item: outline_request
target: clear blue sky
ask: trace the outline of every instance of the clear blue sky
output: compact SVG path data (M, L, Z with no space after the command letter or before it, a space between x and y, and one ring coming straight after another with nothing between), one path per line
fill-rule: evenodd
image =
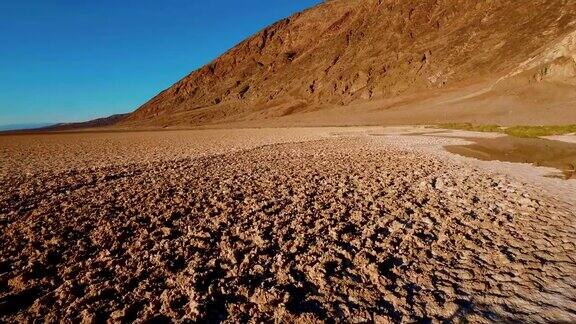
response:
M245 38L266 26L295 12L317 4L321 0L277 0L273 1L255 0L161 0L0 0L0 124L59 122L79 121L112 114L131 111L159 92L190 72L209 62Z

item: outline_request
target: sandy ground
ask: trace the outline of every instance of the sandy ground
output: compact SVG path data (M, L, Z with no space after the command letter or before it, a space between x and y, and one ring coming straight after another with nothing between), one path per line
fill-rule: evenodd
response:
M514 321L543 322L576 320L576 230L570 193L575 182L541 177L545 170L527 165L479 161L443 152L442 145L459 143L463 140L427 135L404 136L400 133L422 131L409 128L303 128L297 129L227 130L15 136L0 136L2 155L0 208L0 321L101 321L122 322L135 320L226 321L353 321L400 322L465 319L473 322Z

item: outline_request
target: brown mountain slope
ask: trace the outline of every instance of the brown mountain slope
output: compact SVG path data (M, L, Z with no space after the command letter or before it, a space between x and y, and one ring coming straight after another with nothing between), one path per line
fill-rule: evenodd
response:
M57 124L37 129L39 131L59 131L78 130L91 128L95 128L108 127L118 123L128 116L128 114L116 114L105 117L95 119L83 122L65 123Z
M563 0L486 0L480 1L458 0L332 0L274 24L241 43L208 65L192 73L155 97L122 121L122 125L162 126L195 125L258 120L276 118L275 123L335 124L414 123L458 120L507 123L555 123L560 116L562 121L576 121L575 101L576 49L576 2Z

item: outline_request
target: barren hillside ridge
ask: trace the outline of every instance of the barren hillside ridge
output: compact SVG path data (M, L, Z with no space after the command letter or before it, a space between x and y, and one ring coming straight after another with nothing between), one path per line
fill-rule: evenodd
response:
M457 0L335 0L329 1L271 25L238 45L209 64L190 74L153 98L121 122L125 126L161 126L198 125L237 122L257 122L266 119L267 123L344 124L424 123L455 121L537 124L576 122L576 110L572 108L576 100L576 2L561 0L531 0L523 1L489 0L479 1Z

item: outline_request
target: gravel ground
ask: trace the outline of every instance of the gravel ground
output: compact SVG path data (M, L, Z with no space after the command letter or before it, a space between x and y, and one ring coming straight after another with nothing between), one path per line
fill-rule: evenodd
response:
M107 156L63 154L61 165L55 158L8 161L10 171L2 175L0 202L0 321L86 322L147 320L200 321L344 321L408 322L424 320L515 321L543 322L576 320L576 231L573 211L567 203L501 173L432 154L422 145L407 146L405 137L360 136L356 135L320 139L333 130L299 130L287 136L267 130L261 137L237 131L229 141L209 142L214 147L205 151L169 144L150 147L148 139ZM138 152L142 146L160 157ZM191 141L172 134L172 141ZM81 167L101 161L96 167ZM125 153L133 159L117 158ZM280 141L306 142L272 144Z

